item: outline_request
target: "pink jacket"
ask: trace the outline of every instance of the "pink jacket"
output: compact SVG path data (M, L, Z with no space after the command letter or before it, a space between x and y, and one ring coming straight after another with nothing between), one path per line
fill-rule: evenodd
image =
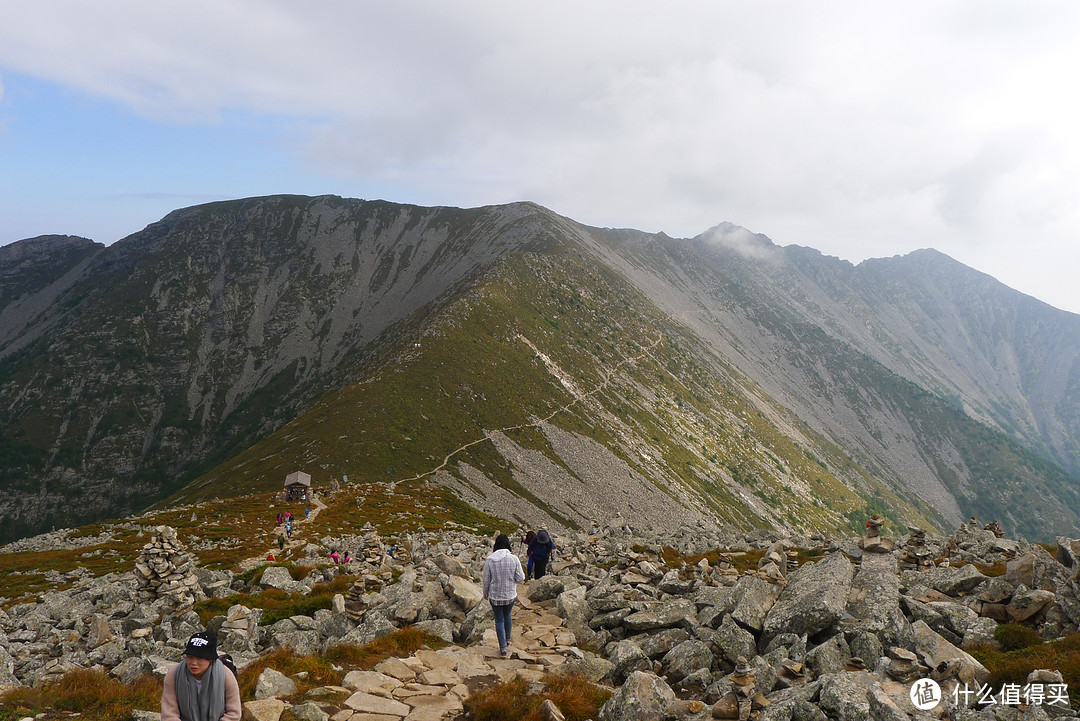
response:
M188 721L181 717L177 702L175 683L175 675L183 661L166 674L161 700L161 721ZM242 712L239 686L236 678L231 671L225 669L225 709L220 721L240 721Z

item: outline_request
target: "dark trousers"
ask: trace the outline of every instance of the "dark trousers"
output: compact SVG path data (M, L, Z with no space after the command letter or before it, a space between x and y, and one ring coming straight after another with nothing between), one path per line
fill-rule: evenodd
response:
M534 578L538 579L544 577L546 574L546 569L548 562L546 558L542 560L533 558L534 574Z

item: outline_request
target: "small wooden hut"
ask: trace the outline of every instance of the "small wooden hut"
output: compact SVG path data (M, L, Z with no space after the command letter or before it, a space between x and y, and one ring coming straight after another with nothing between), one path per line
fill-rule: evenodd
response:
M287 475L284 485L286 501L307 501L311 487L311 476L301 471L297 471Z

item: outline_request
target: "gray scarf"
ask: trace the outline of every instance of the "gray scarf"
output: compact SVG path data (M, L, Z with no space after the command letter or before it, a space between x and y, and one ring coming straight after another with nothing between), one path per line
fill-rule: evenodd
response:
M175 684L178 707L183 721L219 721L225 710L225 684L224 673L228 672L219 660L215 660L204 674L201 683L201 693L198 689L196 680L182 660L175 673Z

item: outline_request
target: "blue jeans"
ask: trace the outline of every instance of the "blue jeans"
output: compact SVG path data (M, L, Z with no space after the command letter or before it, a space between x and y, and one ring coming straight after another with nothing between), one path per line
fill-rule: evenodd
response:
M499 605L492 603L496 632L500 650L506 649L511 638L512 626L512 614L513 604Z

